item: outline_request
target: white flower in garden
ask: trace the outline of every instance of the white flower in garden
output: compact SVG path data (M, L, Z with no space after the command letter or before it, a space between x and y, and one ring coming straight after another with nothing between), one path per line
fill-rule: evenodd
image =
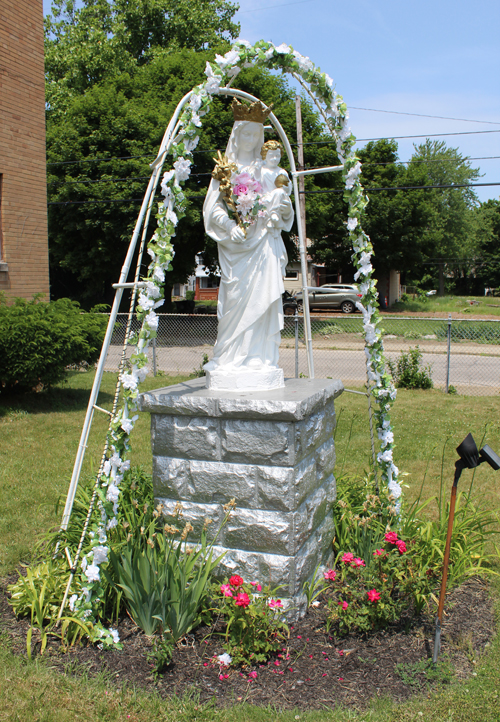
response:
M350 217L348 220L347 225L347 229L350 231L354 231L356 228L358 224L358 219L355 217Z
M346 189L352 189L361 171L361 165L359 160L354 167L350 169L347 175L346 180Z
M153 311L152 311L145 317L145 321L149 328L153 330L157 330L158 326L158 318L157 314Z
M287 44L283 43L281 45L275 48L277 53L284 54L289 54L291 51L291 49Z
M173 165L175 172L177 182L188 180L191 170L191 160L180 157Z
M120 380L124 388L130 390L135 391L137 388L137 377L132 373L125 373L120 375Z
M218 655L218 659L221 664L225 666L230 666L232 661L232 660L231 656L227 653L223 653L225 654Z
M104 546L96 546L93 550L93 565L99 565L103 563L108 561L108 548Z
M110 628L109 631L113 639L113 641L116 645L120 640L120 639L118 631L116 629Z
M78 594L74 594L70 597L69 602L69 607L71 612L74 612L75 610L75 602L76 602L78 598Z
M85 576L88 578L89 582L96 582L100 580L100 572L99 567L93 564L87 567L85 571Z
M110 530L114 528L118 525L118 521L115 516L114 518L109 521L106 526L106 530Z

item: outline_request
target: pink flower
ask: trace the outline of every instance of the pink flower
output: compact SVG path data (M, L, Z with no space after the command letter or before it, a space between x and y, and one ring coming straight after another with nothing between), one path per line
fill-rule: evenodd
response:
M381 594L374 589L373 589L369 591L368 590L367 594L369 601L373 602L377 602L380 598Z
M385 540L389 543L394 544L398 541L398 537L396 532L389 532L385 534Z
M366 566L364 560L363 560L360 558L354 558L353 563L352 561L352 566L358 567L362 567Z
M339 601L338 603L344 611L348 608L349 605L347 601Z
M262 587L257 581L252 581L254 582L250 582L251 586L257 587L256 588L257 591L261 591Z
M329 569L323 573L324 578L328 580L334 581L336 577L336 573L334 570L330 569Z
M376 549L373 553L374 556L383 556L385 553L386 552L382 549Z
M261 185L257 180L253 181L252 188L253 191L258 194L262 192L262 187Z
M241 184L237 184L239 185L235 185L233 189L233 193L238 196L247 194L248 190L248 186Z
M350 552L348 552L343 555L342 560L345 564L347 564L351 563L354 559L354 557L352 553Z
M249 673L248 676L250 679L256 679L257 677L257 672L255 671L253 671Z
M273 609L274 608L281 608L284 606L283 605L280 599L275 600L271 599L269 602L269 607Z
M400 554L402 554L406 552L407 550L405 542L401 540L396 541L396 545Z
M244 172L239 174L233 178L233 181L235 185L242 184L247 185L252 184L253 180L252 176L248 173Z
M234 587L238 587L242 585L244 581L242 577L238 575L233 575L235 576L230 577L229 582L230 585Z
M221 585L220 590L223 594L223 595L227 597L231 597L233 596L230 585L228 584L224 584L226 585Z
M241 592L236 595L235 602L236 605L242 607L246 607L250 604L250 600L249 595L243 592Z

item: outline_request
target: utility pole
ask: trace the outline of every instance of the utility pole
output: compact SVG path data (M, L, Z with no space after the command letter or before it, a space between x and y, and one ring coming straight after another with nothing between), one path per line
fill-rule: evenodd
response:
M301 105L301 98L297 94L295 99L296 111L297 140L298 148L298 165L297 170L304 170L304 158L303 145L302 128ZM299 195L299 202L303 234L307 246L306 223L305 198L304 192L305 188L304 177L300 175L298 179Z

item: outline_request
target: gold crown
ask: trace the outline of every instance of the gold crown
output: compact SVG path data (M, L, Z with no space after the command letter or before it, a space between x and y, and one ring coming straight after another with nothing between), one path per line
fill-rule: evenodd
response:
M273 103L266 108L260 101L257 101L248 106L248 105L240 103L235 97L231 103L231 107L235 121L247 121L263 123L265 122L273 107Z

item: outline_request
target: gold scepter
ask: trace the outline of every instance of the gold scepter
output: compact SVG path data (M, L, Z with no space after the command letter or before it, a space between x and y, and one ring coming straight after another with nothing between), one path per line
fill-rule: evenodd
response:
M212 172L212 177L220 182L220 190L229 209L235 214L238 224L243 230L246 238L246 229L243 224L243 222L232 196L231 176L238 171L236 164L232 162L218 150L216 158L212 158L216 164Z

